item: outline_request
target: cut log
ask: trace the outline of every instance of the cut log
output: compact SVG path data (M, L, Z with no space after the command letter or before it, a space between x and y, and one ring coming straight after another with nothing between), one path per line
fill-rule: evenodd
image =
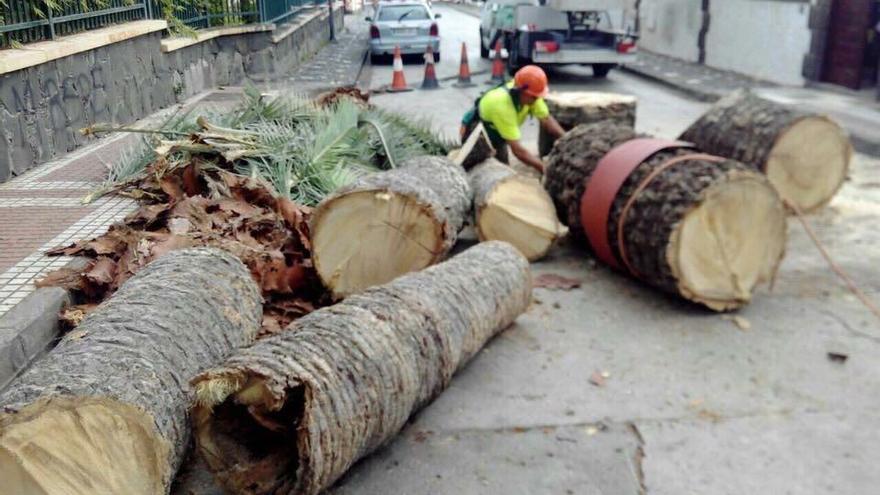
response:
M551 93L545 100L550 112L566 131L571 130L578 125L595 123L606 121L631 127L635 127L637 99L633 96L610 93L596 92L565 92L563 93ZM540 127L538 144L540 156L547 156L552 150L555 139L546 132L543 127Z
M623 183L613 200L607 219L607 238L613 263L652 285L719 311L740 307L748 302L755 286L774 277L783 255L786 236L786 214L781 200L767 179L749 166L733 160L697 156L658 170L672 159L696 153L691 149L674 148L658 151L639 164ZM549 158L545 184L574 235L584 238L581 204L586 182L591 179L600 160L613 148L637 137L631 127L594 124L577 127L559 140ZM595 204L596 197L583 197L587 213L602 206Z
M683 133L680 139L694 143L704 151L743 162L763 171L782 197L804 212L814 211L829 202L845 180L852 154L852 145L844 130L835 122L824 116L806 113L760 98L749 92L741 90L734 92L718 102Z
M403 274L429 266L441 260L455 243L471 204L471 193L464 170L446 158L425 156L407 160L397 169L365 176L327 198L316 208L311 223L313 260L317 271L326 287L337 297L343 297L374 285L385 283Z
M531 283L528 263L511 245L497 241L479 244L441 264L370 289L296 320L287 330L236 353L222 366L202 374L193 381L199 401L194 411L197 446L215 474L231 492L253 494L317 494L334 483L353 464L393 438L414 412L426 405L449 385L451 378L494 336L526 309L531 299Z
M456 164L462 166L465 170L469 170L476 165L494 156L496 152L481 122L470 133L462 144L461 148L455 151L451 158Z
M557 218L552 200L537 179L518 174L512 168L492 158L473 168L469 173L470 186L474 193L475 225L480 241L497 240L509 242L531 261L537 260L545 255L556 240L567 234L568 230Z
M190 441L190 428L187 412L191 403L187 382L200 371L218 364L237 347L253 342L261 319L261 294L244 265L235 257L220 250L200 248L172 252L152 263L128 281L41 360L10 385L0 399L0 474L4 493L23 495L161 494L169 492L171 480Z

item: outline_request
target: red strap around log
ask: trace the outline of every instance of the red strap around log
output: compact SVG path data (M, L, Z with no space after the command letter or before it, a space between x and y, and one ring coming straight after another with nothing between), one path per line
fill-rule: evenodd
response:
M699 153L692 153L671 158L655 168L642 180L627 200L618 218L617 229L617 244L620 257L623 263L630 274L637 278L641 278L641 274L633 267L629 260L624 241L624 228L629 212L637 198L660 173L673 166L688 161L701 160L713 163L719 163L725 161L725 159L717 156Z
M672 148L693 147L691 143L670 140L649 138L638 138L623 143L613 148L599 160L595 170L587 182L580 204L581 223L591 246L600 259L614 268L622 269L614 255L609 242L607 224L612 204L622 185L637 166L659 151Z

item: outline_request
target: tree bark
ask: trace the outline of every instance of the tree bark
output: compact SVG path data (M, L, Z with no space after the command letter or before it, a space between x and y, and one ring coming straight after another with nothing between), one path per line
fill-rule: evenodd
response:
M261 295L244 265L235 257L220 250L200 248L174 251L152 263L128 281L41 360L9 386L0 399L0 475L7 493L84 495L101 493L154 494L167 493L173 476L189 443L190 429L187 412L191 403L187 381L201 370L217 364L234 349L253 341L261 320Z
M325 285L337 298L357 292L367 287L387 282L400 275L429 266L441 260L454 245L471 205L471 193L464 170L444 157L426 156L407 160L399 168L363 177L324 200L315 210L311 223L313 259L318 273Z
M430 402L447 387L454 373L463 367L493 336L513 322L527 307L532 296L528 262L509 244L489 241L478 245L441 264L350 297L335 306L324 308L299 319L284 332L241 350L220 367L202 374L193 381L200 401L194 412L197 443L210 467L231 492L253 494L316 494L332 485L353 464L393 438L413 413Z
M469 173L469 179L474 195L475 225L480 241L499 240L509 242L531 261L539 259L545 255L555 241L567 233L568 229L559 223L552 201L542 185L536 179L517 174L512 168L501 163L496 160L490 159L473 168Z
M755 284L772 279L784 252L786 234L784 209L779 198L766 179L747 165L731 160L718 163L700 159L691 159L663 170L634 198L623 226L623 245L629 264L639 278L654 286L717 310L732 309L748 303ZM559 211L577 237L585 239L580 211L585 185L595 171L600 159L614 147L637 137L632 127L594 124L577 127L558 141L548 160L545 184ZM626 264L617 241L619 220L625 206L644 179L658 167L672 158L695 153L691 148L659 151L636 167L620 188L611 206L607 226L607 234L614 257L622 267Z
M566 92L564 93L554 93L545 98L546 102L551 114L560 123L561 127L567 131L581 124L588 124L606 121L631 127L635 127L637 99L632 96L609 93L589 92ZM547 156L551 151L556 140L540 126L538 143L540 156Z
M852 153L852 147L844 131L828 117L802 112L761 98L741 89L720 100L682 134L681 139L696 144L700 149L745 163L765 173L783 197L805 212L817 209L829 202L845 179Z

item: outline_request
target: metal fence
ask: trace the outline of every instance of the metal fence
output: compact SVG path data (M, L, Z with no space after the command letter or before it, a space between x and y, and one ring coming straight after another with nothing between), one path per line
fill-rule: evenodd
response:
M260 6L260 11L263 15L260 21L270 23L281 23L287 20L304 7L319 3L311 0L259 0Z
M260 22L260 13L258 9L260 0L176 0L172 2L161 2L157 0L150 0L153 4L152 11L156 13L153 18L167 18L172 16L190 27L198 29L224 25L238 25L256 22Z
M148 7L144 0L87 0L83 1L59 0L50 1L40 0L0 0L0 47L7 47L11 45L49 39L64 35L96 28L111 24L148 18Z
M108 25L144 19L166 19L173 18L190 27L198 29L224 25L236 25L259 22L282 23L289 20L305 7L322 2L310 0L0 0L0 49L14 46L103 27Z

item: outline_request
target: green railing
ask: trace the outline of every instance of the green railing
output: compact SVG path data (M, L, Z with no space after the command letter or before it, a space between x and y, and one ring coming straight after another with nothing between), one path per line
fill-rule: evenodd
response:
M0 48L49 39L73 33L97 28L112 24L142 19L150 17L149 8L146 0L0 0Z
M153 4L152 11L160 13L155 18L168 18L168 12L170 8L172 16L188 26L198 29L224 25L238 25L256 22L260 22L259 0L177 0L173 1L161 0L151 0Z
M0 0L0 49L36 41L54 39L59 36L100 28L108 25L144 19L167 19L174 24L199 29L225 25L236 25L259 22L280 23L288 21L304 8L323 2L310 0Z
M302 9L320 2L309 0L259 0L260 6L260 11L262 16L260 21L270 23L282 23L288 20Z

